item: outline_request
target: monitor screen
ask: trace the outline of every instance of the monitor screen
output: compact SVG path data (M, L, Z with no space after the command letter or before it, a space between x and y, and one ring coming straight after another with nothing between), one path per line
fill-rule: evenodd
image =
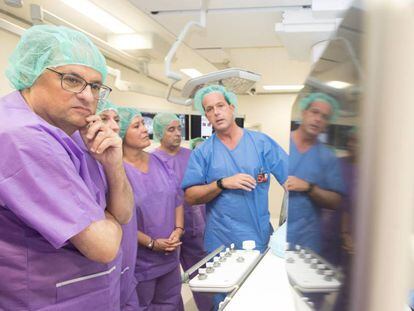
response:
M205 116L195 115L191 115L191 139L199 137L207 138L211 136L214 132L214 130L212 126ZM235 120L237 125L243 128L244 126L244 118L238 116Z
M181 135L183 139L188 140L189 138L189 116L184 114L177 114L177 115L180 120L182 128L182 135ZM151 139L153 139L153 118L155 117L156 113L151 113L143 112L142 115L144 119L145 124L149 133L150 140Z
M149 113L143 112L142 115L147 129L149 134L149 137L152 141L153 137L153 118L154 118L156 114L154 113Z
M350 131L355 127L349 125L331 124L327 127L325 132L318 134L318 140L323 143L331 146L336 149L340 149L345 150L347 147L347 142ZM291 131L296 130L300 125L300 121L291 121Z
M188 140L189 140L189 115L183 114L179 114L177 115L179 118L181 123L182 129L182 133L181 135L183 139Z
M235 118L236 123L239 127L244 128L244 118L240 117L236 117L236 120Z

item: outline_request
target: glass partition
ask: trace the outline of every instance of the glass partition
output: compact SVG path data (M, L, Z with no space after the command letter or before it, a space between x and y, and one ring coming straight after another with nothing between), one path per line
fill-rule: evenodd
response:
M302 91L298 96L292 110L289 168L289 176L286 186L289 191L289 198L287 222L287 237L289 248L286 257L287 270L293 286L308 304L310 308L317 310L349 310L349 290L352 262L355 250L354 224L358 157L358 138L359 102L362 92L361 79L362 75L360 46L363 36L361 25L362 11L354 5L345 16L336 34L326 43L326 47L319 60L315 63Z

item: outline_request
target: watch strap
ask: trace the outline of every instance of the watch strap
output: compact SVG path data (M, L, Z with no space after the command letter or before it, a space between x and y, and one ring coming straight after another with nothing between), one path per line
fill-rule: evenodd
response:
M310 194L315 186L315 184L313 183L309 183L309 186L306 192L308 194Z
M226 189L223 185L222 182L223 178L221 178L216 181L217 187L221 189L221 190L225 190Z

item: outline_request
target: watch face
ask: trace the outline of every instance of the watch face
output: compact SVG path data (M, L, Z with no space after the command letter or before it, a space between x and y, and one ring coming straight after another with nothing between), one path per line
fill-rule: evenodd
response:
M154 240L150 240L152 241L147 245L147 248L152 249L154 244Z

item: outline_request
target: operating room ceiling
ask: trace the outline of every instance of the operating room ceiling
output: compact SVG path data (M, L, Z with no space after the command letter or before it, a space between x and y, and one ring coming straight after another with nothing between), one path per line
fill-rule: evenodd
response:
M297 11L310 12L313 0L210 0L208 2L207 29L195 29L191 31L178 51L173 63L173 69L177 71L182 68L195 68L204 74L220 69L231 67L238 67L262 74L262 78L257 85L257 92L264 92L260 86L268 84L302 84L306 78L311 69L309 40L304 39L311 32L303 24L299 35L299 45L295 42L295 49L302 49L300 59L293 57L291 52L287 47L290 37L281 37L275 30L276 23L284 23L284 13ZM139 33L152 33L157 35L159 48L146 51L128 51L134 58L143 57L148 60L148 69L151 77L164 83L169 82L164 73L163 56L189 20L199 21L200 2L192 0L120 0L116 1L104 0L93 0L94 3L125 23ZM105 40L110 33L67 6L61 0L34 0L29 3L25 0L23 8L18 9L7 6L2 0L0 4L0 14L16 16L30 23L30 3L38 4L52 13ZM181 89L188 77L184 77L183 81L176 85ZM290 24L295 25L294 17Z

